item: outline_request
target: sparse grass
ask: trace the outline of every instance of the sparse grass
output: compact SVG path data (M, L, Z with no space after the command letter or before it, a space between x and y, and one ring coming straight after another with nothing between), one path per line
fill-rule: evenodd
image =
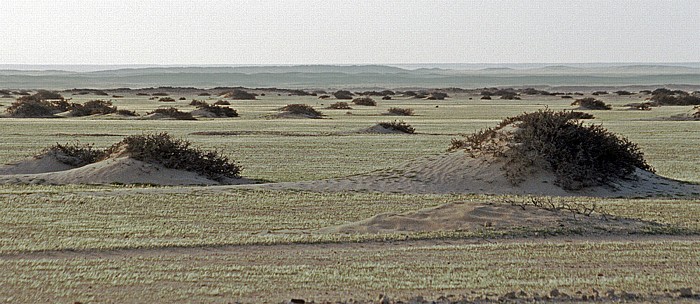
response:
M390 122L380 122L378 125L382 126L383 128L402 132L403 133L411 134L415 133L415 128L414 128L409 124L403 121L395 121L397 120Z
M336 102L330 105L329 105L328 109L352 109L347 102Z

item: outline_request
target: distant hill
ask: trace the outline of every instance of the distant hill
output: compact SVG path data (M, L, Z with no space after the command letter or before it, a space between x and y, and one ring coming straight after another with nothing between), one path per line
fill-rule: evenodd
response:
M96 88L179 86L209 87L226 86L303 88L352 88L381 87L390 88L413 87L451 87L472 88L502 86L622 86L679 84L700 86L700 68L688 66L662 65L649 65L581 66L558 65L531 67L520 69L498 66L475 70L418 67L414 69L380 65L299 65L295 66L173 67L142 67L83 72L52 70L0 70L0 88L25 89L67 89L79 87Z

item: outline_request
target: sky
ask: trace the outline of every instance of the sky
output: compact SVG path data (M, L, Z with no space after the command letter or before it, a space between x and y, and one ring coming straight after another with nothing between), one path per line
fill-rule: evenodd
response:
M700 62L700 0L578 1L561 0L413 1L337 1L331 0L315 1L226 1L204 0L194 1L104 0L0 0L0 64L184 64L375 64L446 63L576 63L599 62Z

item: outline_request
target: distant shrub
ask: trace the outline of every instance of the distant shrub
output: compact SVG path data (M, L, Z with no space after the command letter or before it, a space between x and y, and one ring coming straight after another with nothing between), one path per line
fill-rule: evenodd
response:
M337 102L330 105L329 105L328 109L352 109L347 102Z
M184 97L180 97L179 100L185 100L188 98Z
M158 100L161 102L175 102L175 99L174 99L170 97L163 97Z
M634 94L628 91L622 90L618 90L620 91L613 92L620 96L631 95L632 95Z
M415 129L409 124L403 121L395 121L397 120L390 122L380 122L379 125L386 129L394 130L409 134L411 134L415 133Z
M570 105L575 106L577 105L585 109L596 110L609 110L613 108L609 105L605 104L603 101L589 97L581 99L576 100Z
M198 173L210 179L220 182L228 178L240 178L241 168L226 157L220 154L216 151L203 151L199 149L191 147L191 143L187 141L173 138L166 133L160 133L156 134L151 134L128 136L118 143L109 148L106 153L108 155L115 153L125 153L134 159L146 162L159 164L167 168L190 171Z
M214 105L230 105L230 102L225 100L219 100L215 102Z
M643 102L641 103L631 103L624 106L628 106L631 110L638 110L647 111L651 110L652 107L657 107L658 105L658 103L654 102Z
M327 99L331 97L328 95L321 95L317 97L319 98L317 99Z
M383 95L382 100L391 100L392 98L391 96L387 95L385 96L384 97Z
M517 96L517 93L513 92L505 92L500 94L500 99L509 100L520 100L521 98Z
M564 99L572 99L573 97L569 95L562 95L561 98Z
M116 112L117 115L126 116L138 116L138 114L136 112L128 110L122 109L118 109Z
M63 100L64 98L62 95L56 92L49 91L45 90L38 90L36 94L30 95L31 100L59 100L57 99Z
M215 105L209 105L205 103L202 105L197 105L198 109L212 113L218 117L237 117L239 116L236 110L228 107L223 107Z
M323 114L312 107L308 105L304 104L289 104L279 110L292 114L297 115L301 115L312 118L320 118Z
M525 180L527 173L538 167L546 169L554 173L558 185L567 190L576 190L590 186L607 185L615 179L628 177L637 168L653 172L653 168L647 164L638 146L624 138L619 137L598 125L584 126L582 122L573 119L570 112L554 112L550 110L541 111L524 114L503 120L496 128L484 130L452 141L451 150L462 149L485 151L506 159L503 169L511 182L517 184ZM513 125L518 128L512 133L505 133L501 131L504 127ZM510 142L506 145L499 143L502 139ZM493 141L496 137L500 140Z
M219 94L219 95L225 97L223 98L228 98L236 100L252 100L256 99L256 94L250 93L246 91L239 89L235 89L230 91L225 91Z
M591 94L595 96L602 95L606 95L609 93L606 91L596 91Z
M119 95L112 95L113 98L122 98L125 96Z
M109 96L109 94L103 91L97 90L93 91L93 94L99 96Z
M352 92L345 90L340 90L333 93L333 96L337 99L352 99L354 94Z
M59 112L47 102L30 100L24 101L17 100L13 103L6 110L10 117L19 118L34 118L51 117L55 114Z
M81 116L98 115L104 115L114 113L117 111L117 108L113 106L111 101L99 100L91 100L82 105L77 104L70 112L70 115L79 117Z
M141 92L136 93L137 96L151 96L147 93Z
M211 94L207 92L201 92L203 93L199 93L198 96L211 96Z
M414 110L410 108L401 108L393 107L388 109L388 114L391 115L407 116L411 116L414 115Z
M159 114L178 120L196 120L192 115L191 113L187 112L183 112L175 108L171 107L172 108L160 108L146 114Z
M675 91L668 93L658 92L652 95L651 100L661 105L700 105L700 96L691 95L686 92L680 91ZM658 88L655 92L659 90Z
M204 106L209 105L204 101L202 101L194 99L189 103L189 105L194 106Z
M490 100L492 99L490 95L484 95L479 99L486 100Z
M155 92L157 93L153 93L150 95L155 96L169 96L169 94L164 92Z
M357 105L370 106L375 106L377 105L376 101L369 97L359 97L354 99L353 98L352 102Z

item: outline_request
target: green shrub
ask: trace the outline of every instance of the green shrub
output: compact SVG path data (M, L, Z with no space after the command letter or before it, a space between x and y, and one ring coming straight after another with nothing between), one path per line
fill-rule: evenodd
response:
M160 164L167 168L190 171L198 173L210 179L221 182L227 178L240 178L241 168L226 157L220 154L216 151L210 151L206 152L196 148L191 147L191 143L187 141L179 139L175 139L166 133L160 133L156 134L149 134L130 136L126 137L120 142L114 145L107 150L106 154L110 155L117 152L126 154L135 159L146 162Z
M354 99L353 98L352 102L357 105L370 106L375 106L377 105L376 101L369 97L359 97Z
M576 100L570 105L575 106L577 105L584 109L595 110L609 110L613 108L611 106L606 104L602 101L594 98L588 97L587 98L579 99Z
M414 110L410 108L401 108L393 107L388 109L388 114L391 115L407 116L411 116L414 115Z
M415 129L409 124L403 121L396 121L396 120L392 122L380 122L378 125L382 126L383 128L388 129L399 131L404 133L411 134L415 133Z
M117 111L117 108L113 106L111 101L97 100L91 100L82 105L78 104L70 111L70 115L75 116L86 116L99 114L102 115L114 113Z
M160 114L178 120L196 120L192 115L191 113L187 112L183 112L179 110L176 108L171 107L169 108L160 108L146 114Z
M298 115L302 115L313 118L320 118L322 115L322 113L316 110L312 107L308 105L304 104L290 104L283 107L279 110L286 112L290 114Z
M328 109L352 109L347 102L337 102L330 105L329 105Z
M597 125L584 126L582 122L576 120L571 112L554 112L550 110L539 111L505 119L496 128L484 130L465 136L461 139L453 139L450 150L463 149L490 153L506 160L503 169L511 182L517 184L525 180L528 173L540 168L553 172L556 177L555 183L568 190L576 190L590 186L609 185L613 180L627 177L638 168L653 172L653 168L644 161L643 154L636 145L625 138L616 135ZM517 128L510 134L503 129L512 125ZM508 143L502 144L503 139Z

